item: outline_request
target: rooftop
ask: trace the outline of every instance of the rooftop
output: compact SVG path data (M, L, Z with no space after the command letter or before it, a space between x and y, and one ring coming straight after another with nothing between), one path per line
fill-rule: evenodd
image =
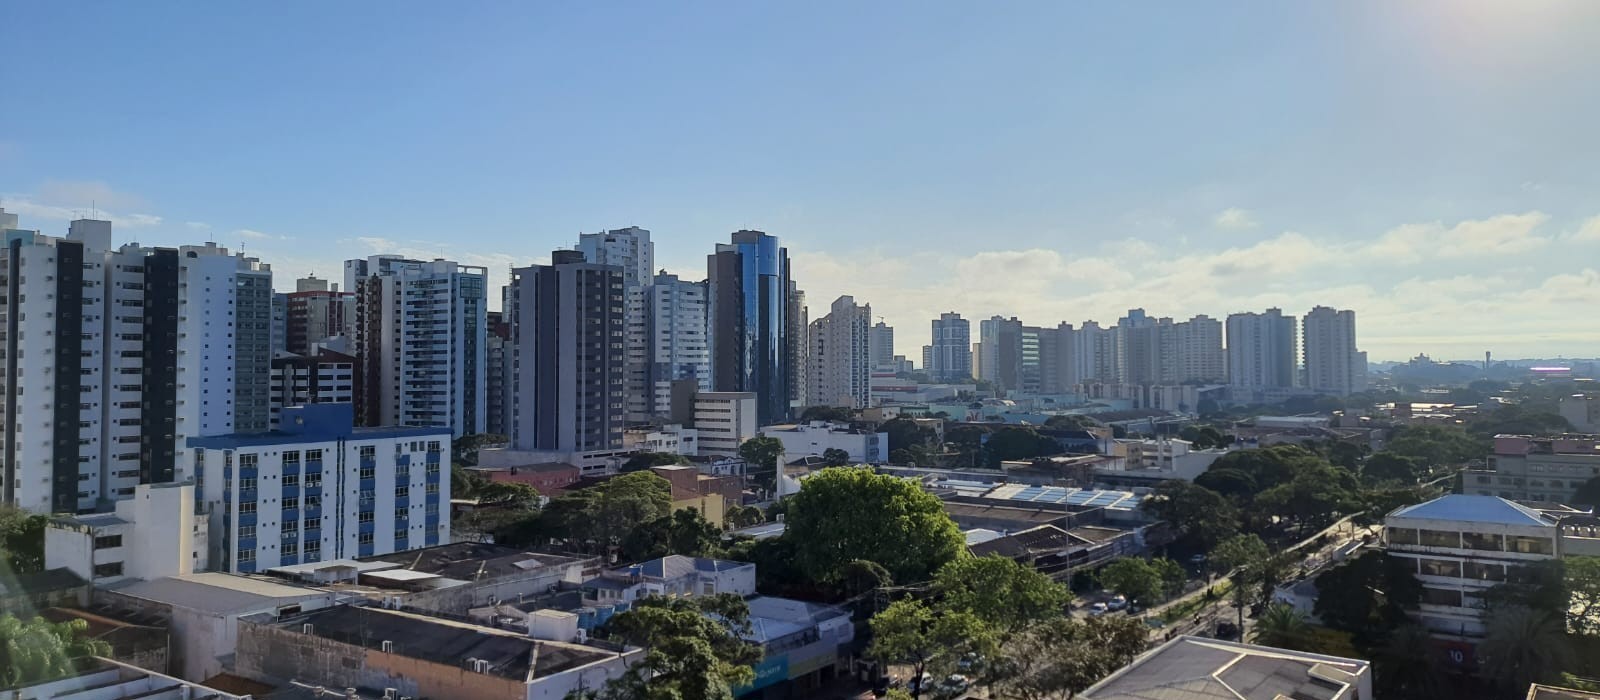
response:
M386 439L410 437L449 437L453 431L447 427L354 427L353 405L329 403L287 407L280 412L280 428L265 433L237 434L188 438L186 446L210 449L224 449L323 442L329 442L340 439Z
M1499 497L1482 495L1450 494L1419 504L1399 508L1389 513L1388 518L1429 519L1509 525L1544 527L1554 526L1556 522L1534 509Z
M849 614L845 610L836 607L796 600L769 596L758 596L748 599L751 634L745 638L755 642L762 643L786 636L813 626L821 621Z
M1269 647L1186 636L1178 637L1137 658L1134 662L1081 693L1080 697L1089 700L1275 700L1280 697L1301 700L1344 700L1356 697L1357 675L1369 666L1366 661L1298 652Z
M328 595L326 591L277 583L259 578L222 573L199 573L137 582L116 589L118 593L166 604L174 607L221 615L259 611L319 596Z
M5 579L0 579L0 596L20 595L55 591L88 585L86 581L67 568L58 568L35 572L19 574Z
M666 580L675 579L696 572L719 572L755 566L750 563L716 559L687 557L682 555L670 555L668 556L613 570L611 575L638 576Z
M1591 692L1539 684L1532 684L1525 699L1529 700L1600 700L1600 693Z
M588 665L614 656L613 652L590 646L531 639L523 635L478 625L371 607L337 606L316 611L276 623L279 628L299 632L309 623L312 636L373 650L380 650L384 641L393 642L393 653L399 656L462 668L472 659L488 662L488 674L524 682Z
M443 545L360 558L357 562L368 563L387 562L409 570L468 582L514 575L550 566L564 565L580 561L577 557L539 553L531 553L519 548L496 544L472 542L458 542Z

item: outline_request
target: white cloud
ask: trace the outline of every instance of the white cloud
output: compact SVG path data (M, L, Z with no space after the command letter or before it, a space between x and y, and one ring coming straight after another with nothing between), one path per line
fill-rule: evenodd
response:
M1259 225L1250 211L1235 207L1223 210L1214 218L1214 225L1218 228L1235 231L1253 229Z
M277 235L249 229L239 229L234 231L231 235L242 239L251 240L291 240L286 236Z
M190 221L184 224L186 228L196 231L207 231L211 229L210 225L204 222Z
M104 183L93 181L49 181L39 185L33 193L0 193L0 204L9 212L18 214L23 226L44 230L44 226L26 223L30 220L67 221L83 218L92 218L111 221L116 228L135 228L160 226L164 219L156 215L131 211L147 208L146 202L136 195L115 190Z
M84 209L106 207L113 209L140 209L147 208L148 204L142 197L115 189L103 182L95 181L47 181L37 187L35 195L41 202L79 207Z
M1568 239L1574 241L1595 242L1600 242L1600 216L1596 216L1587 219Z
M1537 234L1536 230L1550 218L1541 212L1533 211L1528 213L1500 215L1486 219L1462 221L1449 228L1439 222L1403 225L1392 229L1362 251L1379 261L1398 262L1411 262L1426 258L1458 258L1520 254L1540 249L1552 242L1550 237Z

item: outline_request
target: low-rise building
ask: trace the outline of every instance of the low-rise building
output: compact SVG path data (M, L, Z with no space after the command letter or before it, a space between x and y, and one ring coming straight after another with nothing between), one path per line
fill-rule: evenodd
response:
M854 629L848 611L836 607L770 596L761 596L748 599L750 632L743 638L762 647L765 657L754 667L756 680L749 686L735 690L741 695L789 681L792 692L804 693L816 690L835 674L846 658L848 646L854 639Z
M1463 492L1519 500L1569 502L1586 481L1600 475L1600 435L1564 435L1552 436L1496 435L1486 469L1470 470L1463 475Z
M1079 697L1088 700L1145 700L1153 697L1174 700L1225 698L1241 700L1279 700L1285 698L1304 698L1320 700L1369 700L1373 698L1371 665L1364 660L1308 653L1264 646L1182 635L1170 640L1080 693Z
M341 596L331 591L290 585L262 578L221 573L201 573L143 581L95 592L95 605L117 613L119 617L133 615L164 622L172 634L171 669L186 680L200 682L225 670L225 660L235 652L239 618L260 613L295 614L333 605Z
M196 514L194 485L190 483L139 484L130 498L116 502L114 512L52 518L45 531L45 564L48 569L65 568L97 585L109 585L128 579L141 580L188 574L206 570L208 563L206 514Z
M744 478L737 476L712 476L701 473L697 466L683 465L669 465L650 468L652 472L666 479L671 485L673 510L688 508L696 509L706 520L719 526L724 523L729 506L740 505Z
M693 425L697 433L699 454L713 456L737 456L739 446L758 435L757 406L757 394L753 392L696 392L693 399Z
M470 474L480 476L496 483L515 483L533 487L546 497L553 497L559 495L581 479L581 470L576 466L562 461L513 466L479 467L470 467L465 470Z
M236 666L237 674L263 683L280 684L296 681L336 688L391 688L393 696L445 700L561 700L579 688L596 689L622 674L643 652L615 646L531 638L524 634L462 622L373 607L339 606L298 615L255 615L241 621Z
M0 581L0 614L10 614L21 617L38 610L56 606L79 607L88 605L93 584L65 567L12 575Z
M1121 459L1095 466L1094 474L1096 481L1125 486L1154 486L1162 481L1173 480L1192 481L1207 470L1218 459L1228 453L1227 449L1196 449L1191 442L1178 439L1157 438L1141 440L1115 440L1110 446L1110 455Z
M251 695L236 695L195 683L188 682L136 666L104 658L95 657L83 663L68 677L27 684L7 689L5 697L20 700L174 700L192 698L198 700L251 700Z
M680 597L731 593L742 597L755 595L755 565L751 563L673 555L607 571L596 577L583 582L584 602L591 604L629 603L648 596Z
M213 569L244 573L306 562L373 555L449 542L450 477L442 465L450 452L451 430L445 427L356 428L351 404L317 404L283 408L278 429L265 433L188 438L185 452L206 508L210 510L210 564Z
M822 456L827 450L834 449L843 450L854 463L878 464L888 462L888 438L886 433L858 429L845 424L822 421L814 421L807 423L764 426L760 431L761 435L778 439L785 447L784 464L811 456Z
M638 451L694 456L699 454L698 430L678 424L660 425L626 429L623 434L623 446Z
M585 478L598 477L619 473L623 464L638 451L634 448L617 447L592 450L567 451L555 450L521 450L509 448L487 448L479 450L477 456L478 466L487 468L516 466L546 463L564 463L573 465L579 468L581 476Z

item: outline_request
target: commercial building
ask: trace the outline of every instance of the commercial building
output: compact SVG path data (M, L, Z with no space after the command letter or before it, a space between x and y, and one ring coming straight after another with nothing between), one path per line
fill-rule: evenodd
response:
M661 271L646 292L648 301L646 311L647 327L645 341L649 358L647 387L650 415L667 416L672 410L672 389L675 381L692 380L700 391L709 391L711 387L710 353L707 324L707 283L681 280L676 276Z
M1561 556L1563 549L1559 518L1510 500L1490 496L1451 494L1420 504L1399 508L1385 516L1384 537L1389 558L1406 562L1423 586L1422 601L1414 614L1419 622L1438 637L1468 641L1483 637L1483 592L1517 576L1518 567Z
M284 407L323 403L336 403L353 404L358 393L357 384L360 378L357 372L358 358L341 352L316 347L310 355L284 354L271 360L271 389L269 407L269 424L274 429L278 427L280 413Z
M599 565L599 558L584 558L535 552L493 543L460 542L357 559L340 559L279 567L267 571L270 575L332 590L348 597L364 597L370 604L450 615L465 615L472 609L508 600L515 601L544 598L564 583L575 585L582 581L585 568Z
M728 506L740 505L744 480L741 476L715 476L702 473L698 466L683 465L652 466L651 471L667 480L671 486L672 510L694 509L708 521L719 526L725 524Z
M810 404L865 409L870 403L870 385L873 366L870 342L872 333L870 305L858 305L851 296L841 296L832 303L828 314L812 322L808 334L808 376L810 387L807 397Z
M1298 350L1295 318L1284 316L1279 308L1269 308L1263 313L1248 312L1230 314L1226 320L1227 344L1228 381L1234 392L1248 395L1290 388L1296 384Z
M587 580L582 584L584 601L590 604L630 603L650 595L670 598L730 594L745 597L755 595L756 569L755 564L715 559L671 555L666 557L603 572L600 576Z
M873 369L894 367L897 365L895 352L894 329L882 321L870 326L868 333L868 347L869 363Z
M251 694L237 695L196 683L191 683L137 666L105 658L94 657L85 660L67 677L25 684L8 689L8 697L20 700L50 699L55 700L172 700L192 698L198 700L251 700Z
M739 447L746 441L758 435L757 411L758 397L754 392L701 392L694 395L693 406L693 422L699 442L699 455L733 457L738 456Z
M650 316L653 303L654 250L649 231L637 226L581 235L577 249L589 263L614 266L621 269L622 283L624 342L623 395L627 421L648 421L654 409L650 367L652 345Z
M361 392L355 405L359 425L447 427L456 436L483 432L487 415L486 268L441 260L427 262L389 255L345 261L346 288L356 294L356 356L360 358Z
M65 568L98 586L110 585L126 580L143 580L190 574L208 568L208 515L196 513L194 486L190 484L169 483L137 486L133 497L117 501L113 512L53 518L44 532L45 569Z
M210 510L210 563L213 569L241 573L306 562L379 554L449 542L450 477L441 466L450 451L450 428L442 427L355 428L349 404L316 404L282 409L280 429L267 433L189 438L185 455L206 508Z
M1371 665L1367 661L1184 635L1166 642L1082 692L1078 697L1088 700L1112 700L1236 698L1240 700L1277 700L1281 698L1314 698L1318 700L1369 700L1373 698Z
M923 368L932 380L942 382L969 382L973 377L973 361L970 322L954 312L945 312L931 322L931 344L923 348Z
M356 314L356 295L352 292L338 290L338 286L313 276L296 280L296 292L284 295L284 351L301 355L313 354L315 346L336 338L345 338L354 341Z
M805 424L785 424L764 426L760 430L761 435L777 439L784 444L785 452L782 460L785 464L809 457L821 457L828 449L837 449L845 451L853 463L878 464L888 462L888 434L853 428L847 425L822 421L813 421Z
M1600 475L1600 435L1521 436L1517 435L1496 435L1486 469L1471 469L1463 474L1463 493L1491 496L1517 500L1546 501L1568 503L1585 482Z
M621 267L587 262L580 251L553 251L551 264L514 268L505 294L506 316L510 324L512 363L510 438L514 450L577 451L620 448L626 420L625 387L625 328L623 271Z
M751 686L734 689L737 694L749 693L787 682L792 690L803 695L817 690L836 674L847 660L849 646L854 640L854 629L849 612L841 608L803 601L758 595L745 601L749 609L750 629L744 640L762 646L763 660L755 666L755 678Z
M297 615L254 615L241 621L235 673L260 682L280 684L293 680L336 688L373 687L392 689L394 696L443 700L560 700L578 689L595 689L621 674L644 652L580 642L575 630L571 639L533 639L525 634L376 607L340 606Z
M1364 356L1357 348L1355 313L1349 310L1339 310L1318 305L1304 316L1302 325L1305 386L1315 391L1343 396L1365 389L1366 371Z
M793 291L788 254L775 237L759 231L742 230L733 233L729 244L717 244L716 252L708 256L709 304L708 314L711 345L712 389L719 392L754 392L757 397L757 419L762 424L776 422L789 414L790 394L798 389L789 381L799 338L794 332L791 296Z
M1561 398L1559 405L1559 412L1577 431L1593 434L1600 434L1600 396L1592 394L1575 394Z

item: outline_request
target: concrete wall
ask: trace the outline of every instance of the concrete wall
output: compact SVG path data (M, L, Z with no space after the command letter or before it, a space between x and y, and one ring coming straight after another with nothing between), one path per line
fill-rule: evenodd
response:
M568 569L581 569L581 562L575 562L567 566L545 569L537 569L522 575L512 576L475 585L457 586L408 594L404 598L404 606L420 610L465 615L470 609L489 605L492 601L516 601L521 596L533 596L545 594L555 589L562 580L568 579ZM576 578L579 574L573 573L572 578Z

